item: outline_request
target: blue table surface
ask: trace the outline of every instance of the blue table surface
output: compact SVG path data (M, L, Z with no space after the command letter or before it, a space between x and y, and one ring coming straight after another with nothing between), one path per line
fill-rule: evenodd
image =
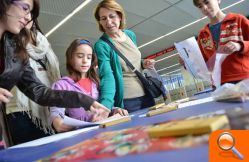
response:
M224 109L231 109L237 107L244 107L248 112L249 108L249 102L243 103L231 103L211 102L206 103L187 107L166 113L150 117L137 117L142 114L149 110L145 109L137 112L130 122L122 123L118 125L100 129L80 134L71 138L39 146L33 147L22 148L8 149L0 151L0 161L2 162L6 161L10 162L19 161L17 162L26 161L34 161L44 157L46 157L66 147L71 146L90 138L94 136L99 133L109 131L118 130L131 127L147 125L162 122L171 120L180 119L192 116ZM94 161L106 161L110 162L115 161L149 161L164 160L168 162L184 161L185 162L208 162L208 144L204 144L200 146L184 149L175 150L158 152L151 153L130 155L116 158L112 158L96 160Z

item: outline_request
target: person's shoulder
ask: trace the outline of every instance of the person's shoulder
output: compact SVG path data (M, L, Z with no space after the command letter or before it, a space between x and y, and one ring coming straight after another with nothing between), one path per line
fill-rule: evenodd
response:
M126 35L137 45L136 40L136 36L134 32L130 30L126 29L124 30L123 30Z
M100 48L107 47L108 47L108 45L105 41L100 38L105 36L106 35L102 35L96 42L94 45L94 48L98 48L102 47Z
M244 15L236 13L229 13L228 12L227 17L232 18L233 18L240 17L238 18L246 17Z
M202 35L200 34L204 33L208 31L208 24L205 24L199 31L199 35Z
M104 51L105 51L109 52L111 48L105 41L101 39L101 36L94 45L94 49L97 54L102 53ZM104 36L106 35L101 35Z
M47 37L40 32L41 31L36 31L36 37L37 41L44 42L48 42Z
M239 20L243 19L244 20L248 20L244 15L236 13L228 13L225 19L225 21L228 21L238 19Z
M135 33L131 30L125 29L123 31L129 36L135 37Z
M65 76L63 77L55 82L54 81L53 87L57 86L55 87L61 87L62 88L66 86L71 85L74 83L73 79L67 76Z
M4 40L3 40L5 45L15 48L16 44L15 34L14 36L14 34L9 32L5 32L3 35Z

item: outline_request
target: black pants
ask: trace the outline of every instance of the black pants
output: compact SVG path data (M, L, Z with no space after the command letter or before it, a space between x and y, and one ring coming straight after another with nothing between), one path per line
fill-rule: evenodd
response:
M144 96L135 98L128 99L124 99L124 108L130 113L141 109L150 107L155 105L155 103L154 99L148 96Z
M22 112L15 112L17 113L12 113L7 115L7 119L10 133L11 133L12 140L14 145L20 144L26 142L40 138L47 136L51 135L49 134L47 134L42 130L34 124L27 114Z

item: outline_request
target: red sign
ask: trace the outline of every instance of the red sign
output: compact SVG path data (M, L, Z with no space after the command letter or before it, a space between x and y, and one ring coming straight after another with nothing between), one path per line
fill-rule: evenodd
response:
M173 46L168 48L167 48L161 51L151 55L147 56L146 59L153 59L167 53L174 51L176 49L175 46Z

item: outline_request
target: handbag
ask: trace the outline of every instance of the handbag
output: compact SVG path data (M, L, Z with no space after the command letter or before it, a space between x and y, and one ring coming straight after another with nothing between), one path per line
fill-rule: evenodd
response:
M130 61L114 46L108 39L102 36L100 39L101 39L108 44L111 48L115 50L120 57L124 60L127 65L137 76L141 82L145 91L146 94L153 98L156 98L161 96L162 95L165 102L167 98L166 95L166 90L162 82L157 78L155 78L151 76L146 76L146 77L134 67Z

